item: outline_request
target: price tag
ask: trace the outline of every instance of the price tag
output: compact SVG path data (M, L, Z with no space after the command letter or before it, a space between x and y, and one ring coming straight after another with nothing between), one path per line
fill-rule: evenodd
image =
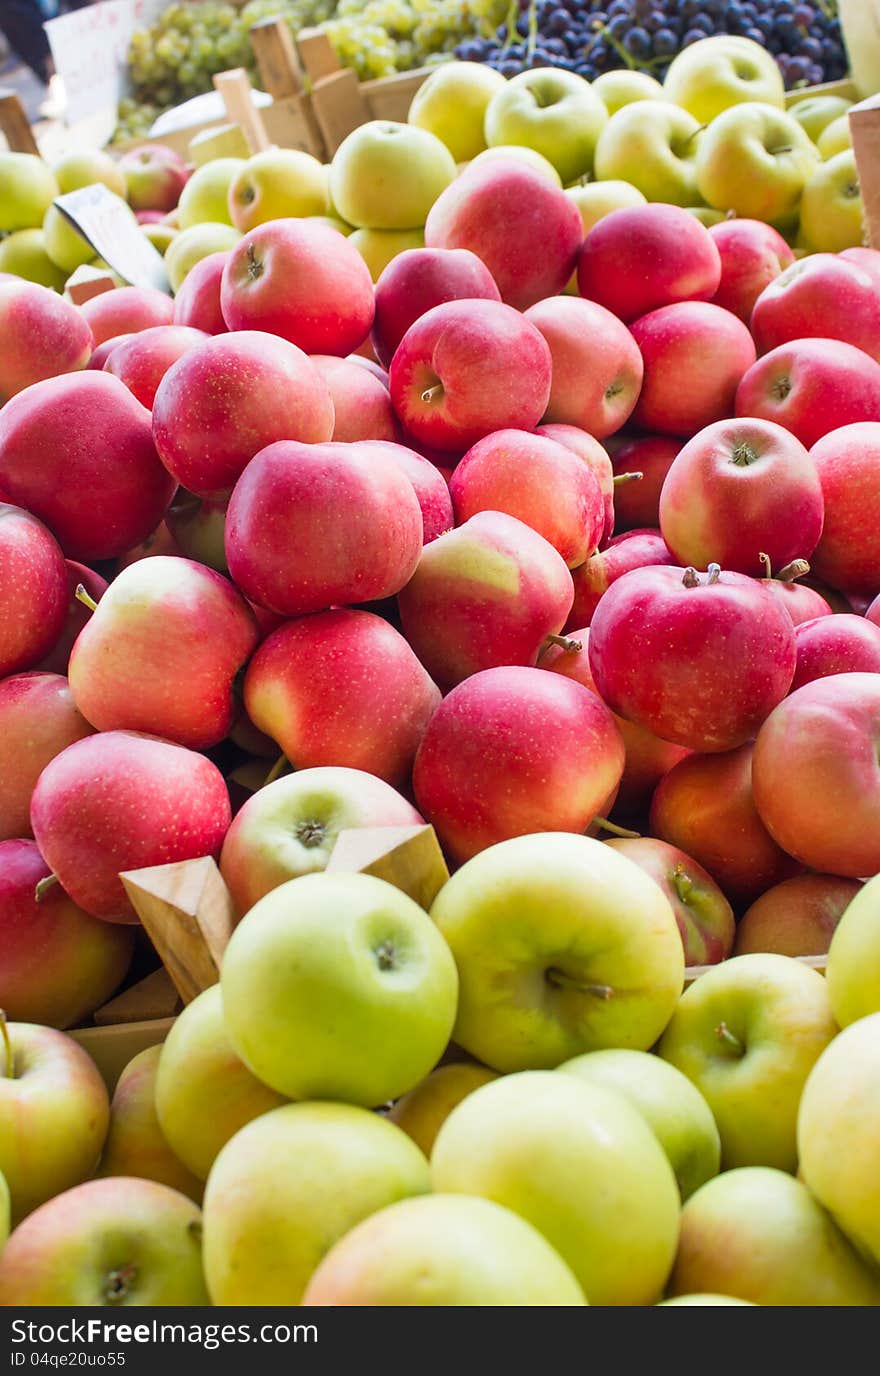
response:
M148 26L164 6L163 0L101 0L48 21L45 27L56 70L63 81L67 103L66 122L72 124L104 115L107 128L103 131L108 137L115 126L118 102L126 90L128 49L134 29Z
M95 184L57 197L53 203L94 249L97 256L101 258L124 280L135 286L155 288L171 295L171 289L161 255L141 232L124 202L101 184Z

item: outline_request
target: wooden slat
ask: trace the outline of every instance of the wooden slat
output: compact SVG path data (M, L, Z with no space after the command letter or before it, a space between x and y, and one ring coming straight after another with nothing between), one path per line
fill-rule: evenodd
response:
M221 94L229 122L239 126L242 130L252 153L263 152L272 146L260 111L253 103L250 82L246 71L242 68L216 74L213 78L214 87Z
M350 68L343 68L314 85L311 92L312 107L328 156L332 157L343 140L356 128L370 120L371 116L355 72Z
M864 209L864 224L867 244L876 249L880 249L880 96L874 96L850 108L849 120Z
M312 85L340 70L340 63L331 42L325 33L316 28L304 28L299 31L296 41L296 45L302 67Z
M111 1095L121 1073L131 1059L141 1051L164 1042L174 1021L171 1017L102 1027L89 1027L72 1031L68 1034L93 1058Z
M403 123L407 121L410 105L415 94L434 69L420 68L387 77L362 83L361 91L372 119L387 120Z
M0 131L4 135L10 151L32 154L40 157L40 151L20 99L16 92L3 87L0 91Z
M415 825L407 827L383 827L347 829L340 832L326 868L331 873L365 873L382 879L400 889L427 911L449 877L449 873L433 827L429 825Z
M258 65L261 87L276 100L301 94L303 87L302 70L289 26L281 18L269 18L251 27L249 34Z
M720 962L713 964L687 967L685 971L685 986L690 985L702 976L718 968L727 962ZM827 964L827 953L819 956L809 956L791 957L804 965L824 974Z
M172 1017L182 1008L182 1001L165 968L162 966L98 1009L93 1016L96 1026L103 1026L145 1021Z

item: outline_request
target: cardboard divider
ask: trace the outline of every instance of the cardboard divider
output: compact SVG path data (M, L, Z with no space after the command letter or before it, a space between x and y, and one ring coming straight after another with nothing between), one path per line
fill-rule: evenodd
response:
M880 94L854 105L849 112L849 120L864 209L864 223L866 243L875 249L880 249Z

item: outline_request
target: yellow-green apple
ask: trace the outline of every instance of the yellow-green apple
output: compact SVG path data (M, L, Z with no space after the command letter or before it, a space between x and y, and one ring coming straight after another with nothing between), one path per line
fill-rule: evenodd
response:
M546 833L518 837L492 847L466 863L442 889L430 910L459 965L460 997L454 1039L471 1054L500 1072L556 1066L578 1054L615 1045L645 1051L656 1041L675 1009L683 983L684 963L682 945L672 909L659 887L636 865L597 841L581 835Z
M55 673L31 672L0 679L0 841L30 836L29 814L31 794L39 776L46 764L70 744L91 733L92 728L76 708L66 678ZM30 595L34 596L35 584L30 582ZM0 1000L0 1005L9 1011L8 1004ZM39 1017L18 1020L43 1021Z
M819 137L832 122L846 115L853 102L841 96L828 94L809 96L798 100L790 109L790 113L800 123L814 143L818 143Z
M44 233L41 227L14 231L0 241L0 273L24 279L46 287L60 293L64 290L67 273L52 262L46 250Z
M721 1148L718 1129L709 1106L696 1088L684 1075L658 1056L639 1051L620 1049L607 1049L587 1053L564 1063L558 1068L561 1073L572 1074L585 1083L616 1092L624 1098L639 1112L653 1132L672 1166L681 1197L685 1202L702 1184L719 1173Z
M490 146L521 144L539 151L556 169L563 183L567 184L592 171L597 142L608 119L608 111L602 100L582 76L553 67L539 67L521 72L502 85L492 97L485 112L485 138Z
M849 115L845 114L838 117L824 129L817 139L817 147L823 159L828 159L852 147L852 133Z
M106 580L89 567L72 560L65 560L67 572L69 600L66 621L60 636L51 650L36 666L41 672L66 676L71 651L77 637L91 615L90 606L76 596L78 587L82 587L93 603L99 601L109 585Z
M660 782L652 802L649 821L650 833L687 852L706 868L734 906L747 905L765 891L799 872L800 867L776 845L757 813L752 792L753 745L748 744L730 752L709 755L691 754L668 771Z
M4 341L3 357L0 361L0 405L34 383L85 368L93 347L90 327L76 308L48 288L30 282L0 279L0 327Z
M153 288L123 287L97 295L85 302L80 309L92 332L94 346L99 345L109 339L128 333L136 333L155 327L171 325L173 318L173 303L167 295Z
M144 236L163 257L178 233L173 227L163 223L148 223L141 223L141 231Z
M743 102L761 102L783 111L785 103L783 75L772 55L758 43L744 37L720 35L696 43L683 50L672 62L664 82L664 92L667 99L684 107L704 124L708 124L724 111Z
M65 194L95 184L102 184L120 198L126 199L126 179L121 164L105 150L89 149L70 149L51 165L60 193Z
M657 79L642 71L625 68L603 72L592 83L593 92L600 97L610 116L623 106L636 102L650 100L664 100L666 96L662 85Z
M193 265L174 297L174 324L199 329L207 334L214 335L227 332L228 328L223 318L220 301L222 275L228 256L228 251L208 254Z
M430 1191L430 1172L425 1158L406 1134L380 1116L352 1105L335 1103L302 1103L283 1106L249 1123L226 1144L212 1167L204 1198L204 1265L211 1301L218 1306L299 1304L313 1272L336 1241L367 1217L395 1202Z
M225 739L238 711L232 684L260 641L257 625L246 602L226 578L196 561L160 556L137 562L117 575L81 632L71 654L68 675L73 700L85 719L102 732L123 730L146 732L194 749L206 749ZM161 662L161 675L154 671Z
M22 508L0 502L0 676L4 677L35 665L55 644L64 627L68 602L66 566L59 544L41 521ZM17 751L22 748L19 741L14 747Z
M809 448L832 431L859 423L880 421L880 363L859 348L839 340L827 338L803 338L773 349L748 370L737 389L736 414L776 421L794 434ZM816 573L823 577L827 576L817 562Z
M207 337L202 331L174 324L161 324L132 334L132 338L124 341L108 355L103 370L120 378L136 398L148 409L152 409L159 383L172 364Z
M618 210L604 217L586 236L578 265L578 282L581 295L598 302L627 323L663 306L686 300L709 300L717 291L721 275L721 256L708 230L684 209L668 205L647 205Z
M875 742L880 705L880 676L865 672L837 674L805 684L778 706L760 729L755 745L753 772L754 799L763 822L779 845L809 869L854 878L874 875L880 868L880 791Z
M747 326L736 316L713 303L692 301L673 304L654 311L632 323L631 332L644 360L644 379L633 414L634 423L644 431L669 434L686 439L733 414L737 387L747 370L756 362L755 346Z
M651 435L641 436L610 436L608 443L614 477L621 477L625 480L613 488L615 528L623 534L639 529L656 529L659 525L659 501L663 483L671 465L682 446L680 442L672 437ZM638 480L631 480L630 474L642 474Z
M438 137L422 128L392 121L373 120L359 126L342 141L335 153L330 168L330 193L333 206L346 222L357 228L398 230L418 228L424 225L431 207L456 175L455 162L447 147Z
M699 205L701 198L697 188L696 159L704 127L687 111L665 100L648 100L625 105L612 115L600 134L595 155L595 172L598 180L628 181L640 191L647 200L685 207Z
M536 427L536 433L556 441L576 454L591 470L598 483L604 499L605 515L605 525L603 541L610 539L614 529L614 499L615 487L613 470L607 450L591 435L578 427L560 423L543 423Z
M593 301L572 297L556 296L537 303L525 312L525 316L541 333L549 346L552 362L551 392L543 421L574 425L600 440L620 429L633 413L642 384L644 365L639 346L626 326L606 308Z
M767 287L795 262L794 252L776 229L762 221L726 217L722 222L711 227L709 231L719 251L722 267L720 284L713 298L714 303L735 314L748 325L751 321L755 303Z
M483 298L500 302L498 289L487 268L476 255L465 249L452 250L417 248L407 250L397 256L381 274L376 284L375 311L371 340L380 363L388 367L401 340L415 320L435 306L451 300Z
M734 941L735 927L733 910L714 880L702 866L676 847L651 837L611 839L606 843L635 863L659 884L674 911L684 949L686 966L714 964L726 959L731 953Z
M796 1127L799 1098L811 1069L837 1032L824 977L795 959L773 953L736 956L706 972L686 989L658 1045L659 1054L684 1073L704 1095L719 1127L724 1171L740 1166L771 1166L794 1173L797 1163Z
M495 300L453 300L437 305L416 320L405 333L392 359L389 376L390 394L395 411L410 437L435 449L460 453L493 431L504 428L530 429L540 422L550 396L552 363L549 347L540 332L517 311Z
M0 1172L0 1252L4 1247L9 1235L11 1222L10 1215L10 1199L8 1185Z
M337 442L351 442L373 440L394 442L398 434L388 389L366 369L347 359L329 355L313 355L312 360L328 387L334 407L334 424L332 439Z
M326 215L328 207L328 190L327 171L321 162L310 154L296 149L275 147L255 154L238 170L229 187L228 198L229 213L233 225L243 233L270 220Z
M109 1123L109 1101L106 1086L93 1061L81 1047L61 1031L31 1023L6 1023L4 1018L0 1027L0 1168L10 1192L12 1219L15 1224L48 1199L90 1177L97 1165Z
M68 275L78 268L91 262L94 257L94 248L72 225L58 208L54 204L50 204L42 221L45 247L51 261ZM133 212L129 212L132 226L136 226L137 222Z
M798 658L791 691L815 680L832 675L851 672L880 673L880 629L864 617L851 614L829 615L802 623L795 628Z
M59 194L58 184L50 167L42 158L35 155L3 150L0 154L0 232L6 234L22 229L39 227L54 198Z
M880 908L878 904L878 879L874 877L844 905L845 894L840 892L835 914L839 921L836 930L832 925L829 936L832 932L826 975L832 1006L837 1022L843 1027L880 1010L880 980L878 976L877 953L880 948ZM836 880L837 885L844 886L848 881Z
M229 797L222 774L206 757L155 737L113 730L82 739L58 755L42 772L32 799L31 822L40 852L71 898L93 916L125 923L137 921L118 875L123 871L218 854L230 821Z
M431 1071L429 1075L395 1103L387 1116L408 1134L428 1159L438 1133L443 1123L456 1106L468 1095L481 1086L497 1078L496 1073L481 1065L471 1062L459 1062L440 1066Z
M177 1191L199 1204L202 1196L202 1180L193 1175L174 1153L160 1127L155 1098L159 1059L162 1048L156 1044L135 1055L124 1068L115 1087L111 1103L110 1124L98 1173L101 1177L131 1177L153 1181ZM112 931L110 924L96 924Z
M364 1220L334 1246L313 1275L302 1300L305 1306L584 1306L586 1302L571 1269L534 1227L512 1211L483 1198L455 1194L438 1194L400 1201Z
M811 562L818 577L845 591L872 597L880 586L880 538L875 524L878 500L877 476L880 471L880 423L844 424L819 440L810 453L818 469L825 503L825 520L822 536Z
M253 1076L231 1047L225 1026L220 986L212 986L187 1005L176 1019L152 1066L156 1123L173 1152L199 1182L206 1180L216 1157L231 1138L250 1121L282 1105L286 1100Z
M693 207L687 207L688 213L694 217L708 229L713 228L726 221L728 217L726 213L719 210L704 206L695 206Z
M646 1120L621 1094L565 1074L527 1070L479 1088L456 1108L440 1130L431 1159L432 1184L437 1193L475 1194L507 1207L538 1229L571 1268L591 1305L649 1305L660 1297L675 1255L680 1213L679 1194L672 1168Z
M393 442L369 441L371 449L378 448L402 468L414 488L421 509L423 525L423 544L428 544L453 528L454 522L452 504L448 483L443 473L428 459L405 446Z
M409 108L408 122L430 132L444 143L456 163L469 161L486 148L484 125L486 110L493 96L506 86L504 76L479 62L449 62L436 67L415 93Z
M575 203L541 174L520 160L505 156L485 162L478 159L442 193L433 206L425 226L425 243L429 248L468 249L481 258L494 279L503 301L520 310L562 291L576 265L584 232Z
M877 309L877 273L872 259L851 257L847 254L816 253L796 262L765 287L755 304L751 322L759 353L766 353L785 343L811 337L841 339L880 360L880 314Z
M244 330L208 338L191 349L169 368L160 382L153 402L152 425L156 448L165 467L189 491L205 498L225 499L254 455L279 440L297 440L312 446L330 440L334 421L333 403L327 385L312 362L294 345L262 331Z
M558 189L562 188L561 178L552 163L535 149L521 145L502 145L485 149L474 158L459 168L459 173L473 169L484 168L486 164L493 164L499 160L504 161L512 159L516 165L525 166L542 176L545 180Z
M305 874L321 871L326 867L340 831L360 827L410 827L424 822L414 807L384 781L362 771L339 767L300 770L260 788L241 808L228 831L220 858L221 871L239 912L244 914L261 898L284 882Z
M118 165L125 178L125 196L134 212L150 210L166 213L176 208L182 191L189 177L189 170L183 158L165 145L147 143L123 153Z
M714 119L699 141L696 162L697 185L700 195L710 206L723 211L734 211L737 216L766 221L786 226L793 223L806 183L821 162L819 152L799 123L789 114L766 103L749 101L724 111Z
M368 269L372 282L376 283L384 270L400 253L424 248L424 234L423 227L415 229L405 229L401 230L360 228L352 231L347 236L351 244L363 259Z
M231 252L222 276L221 301L222 313L230 330L262 330L290 341L309 354L347 355L359 347L369 335L374 315L374 292L370 273L356 248L341 233L310 221L286 219L262 225L249 232Z
M133 951L133 933L126 928L97 921L77 907L57 884L36 892L50 873L34 842L27 840L0 841L0 926L3 960L0 969L0 1003L11 1020L63 1028L79 1024L111 997L126 975Z
M613 711L651 730L662 739L700 751L728 751L747 742L788 691L796 662L795 631L786 611L761 584L740 574L721 572L714 562L705 578L692 570L666 566L636 568L617 580L602 596L592 618L589 651L591 670L599 692ZM693 686L697 681L701 688L695 700Z
M775 569L813 553L822 531L824 506L819 475L809 453L794 435L773 422L744 419L719 421L700 430L674 459L663 485L659 507L660 528L667 545L680 563L705 570L712 561L744 574L760 575L766 554Z
M294 1099L332 1099L373 1108L410 1090L434 1067L447 1045L455 1018L458 980L455 963L446 942L424 911L402 891L371 875L318 873L302 876L276 888L251 908L236 928L224 955L221 979L224 1018L231 1045L251 1071L277 1092Z
M229 204L231 187L236 178L246 165L247 160L233 157L215 159L197 168L186 182L179 195L178 208L179 226L182 230L209 222L232 226L233 222Z
M461 525L479 512L504 512L521 521L545 538L558 552L569 568L576 569L597 549L605 528L604 497L590 468L564 446L547 437L522 430L503 429L485 437L472 447L456 466L449 487L457 524Z
M707 1183L683 1208L679 1248L669 1287L673 1295L715 1290L763 1306L783 1307L874 1306L880 1304L880 1281L804 1184L780 1170L761 1167L746 1167L728 1172ZM847 1167L852 1161L852 1144L847 1141Z
M228 573L225 551L225 531L226 501L202 500L180 488L166 515L166 523L183 556L222 573Z
M775 885L753 903L738 921L734 950L737 955L759 952L770 952L790 956L820 956L826 954L836 929L843 915L862 887L858 881L818 874L804 874ZM835 1006L834 985L825 972L835 1016L841 1022L840 1010Z
M179 293L193 268L209 257L223 254L225 258L239 243L242 235L230 225L205 222L193 225L178 232L164 255L166 271L175 294Z
M128 1177L88 1181L52 1199L17 1228L0 1258L0 1304L7 1306L85 1307L204 1306L208 1303L201 1258L201 1217L196 1203L177 1191L152 1181Z
M809 178L804 189L800 210L800 232L808 246L815 251L835 253L847 248L862 245L864 233L864 209L858 172L853 151L849 148L821 163Z

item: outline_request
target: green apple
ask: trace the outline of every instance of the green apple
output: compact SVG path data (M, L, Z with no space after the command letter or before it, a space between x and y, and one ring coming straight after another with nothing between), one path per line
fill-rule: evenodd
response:
M334 155L330 169L330 195L335 210L344 220L357 228L390 229L411 229L423 227L431 207L456 174L455 162L447 147L434 135L416 126L387 121L370 121L358 127L344 139Z
M581 215L585 235L604 217L616 210L630 208L647 203L644 194L630 183L620 180L610 180L601 182L588 182L584 184L576 184L566 189L565 194L575 202Z
M157 1122L176 1155L198 1179L205 1180L219 1152L238 1131L253 1119L282 1105L286 1100L255 1078L232 1049L225 1027L220 987L216 984L195 998L176 1019L161 1049L155 1081L155 1107Z
M852 134L850 121L848 115L843 115L831 122L818 137L817 146L821 156L825 159L830 158L843 151L852 147Z
M828 953L826 980L834 1016L840 1027L845 1027L861 1018L880 1011L880 876L874 876L854 897L844 912L833 934Z
M0 1257L0 1307L101 1307L204 1306L209 1303L202 1270L200 1239L200 1211L195 1203L175 1190L145 1179L122 1177L89 1181L50 1200L18 1226Z
M596 177L601 181L624 180L636 187L648 200L684 206L698 204L701 198L696 184L696 156L703 135L700 123L686 111L668 102L642 101L623 107L611 117L599 138L595 162Z
M753 1167L731 1170L704 1185L686 1204L682 1213L679 1249L669 1288L672 1295L684 1296L697 1292L715 1292L764 1306L779 1307L875 1306L880 1304L880 1277L874 1275L804 1184L778 1169Z
M496 1073L476 1063L463 1062L438 1066L419 1084L395 1103L387 1116L410 1136L426 1157L430 1157L434 1142L442 1124L457 1105L477 1088L497 1078Z
M798 1122L798 1142L801 1178L854 1244L876 1264L880 1264L880 1176L877 1169L877 1145L880 1140L880 1014L874 1013L847 1026L819 1059L804 1088Z
M592 82L592 89L602 100L610 116L619 109L626 105L640 101L651 100L666 100L666 94L661 83L645 72L621 68L602 73Z
M437 1194L399 1201L364 1220L333 1247L312 1277L302 1302L306 1306L434 1307L471 1306L511 1307L584 1306L584 1297L569 1267L535 1228L514 1213L486 1199L452 1194Z
M743 37L720 35L697 42L680 52L669 67L664 83L666 98L688 110L702 124L708 124L718 115L729 108L745 102L761 102L783 110L785 106L785 90L782 74L774 58L760 44Z
M674 1171L683 1201L720 1170L720 1138L713 1115L702 1095L684 1075L658 1056L636 1051L608 1049L577 1057L559 1067L559 1071L576 1075L582 1081L618 1092L638 1110L656 1136Z
M202 1194L202 1181L192 1174L175 1154L161 1130L156 1111L155 1090L161 1047L157 1045L141 1051L125 1067L117 1083L111 1103L110 1125L98 1174L105 1177L118 1176L143 1178L168 1186L200 1202Z
M245 159L230 157L215 159L197 168L184 186L178 203L179 225L183 229L209 222L231 226L233 222L229 204L230 187L246 165Z
M194 225L179 231L165 253L165 265L173 292L177 292L191 269L195 264L214 252L231 250L243 236L233 227L215 222L207 222Z
M0 233L9 233L17 230L40 227L53 200L60 193L57 181L49 166L39 157L29 154L2 151L0 155Z
M42 229L17 230L0 240L0 272L6 272L61 292L68 274L51 260L46 250L44 233Z
M848 248L860 246L864 241L863 206L858 170L852 149L847 149L820 163L804 188L800 212L800 227L804 240L814 251L836 253Z
M183 556L224 574L228 572L225 550L226 501L212 501L200 498L180 487L166 515L166 523ZM274 753L277 758L277 746Z
M102 184L122 199L126 199L126 186L125 177L117 162L110 154L98 149L70 150L52 165L60 192L64 194L94 184Z
M347 237L353 233L353 227L339 217L331 214L327 215L316 215L305 217L312 222L322 224L329 228L333 228Z
M796 215L804 188L820 161L820 154L801 126L791 115L768 104L746 103L727 110L713 121L700 140L697 156L697 183L701 199L716 209L735 212L736 216L784 224Z
M362 256L369 269L373 283L377 282L384 268L400 253L406 250L424 247L424 232L420 229L398 230L381 230L361 228L351 232L349 236L350 242Z
M675 1010L684 978L683 948L671 906L657 884L628 859L591 838L561 832L523 836L494 845L465 863L439 893L430 913L452 949L459 970L460 994L454 1040L479 1061L499 1071L553 1068L579 1054L610 1046L647 1050L655 1042Z
M448 62L440 65L431 73L415 94L410 105L408 122L429 132L441 140L449 150L455 162L469 161L486 147L484 124L486 110L492 97L506 86L505 78L497 71L480 63L470 62Z
M204 1198L204 1266L211 1302L217 1306L298 1305L313 1272L336 1241L367 1217L394 1202L430 1191L429 1163L406 1134L379 1115L357 1107L335 1103L288 1104L258 1118L239 1131L221 1151L209 1175Z
M140 225L141 231L151 244L164 256L171 244L177 236L178 231L172 226L159 222Z
M10 1233L11 1206L9 1189L4 1176L0 1172L0 1253Z
M274 889L247 913L234 932L225 953L221 976L224 1015L231 1045L252 1072L279 1093L293 1099L330 1098L374 1108L409 1091L433 1068L446 1048L455 1018L457 991L456 967L445 941L422 908L399 889L370 875L321 873L303 876Z
M251 157L232 180L229 190L229 208L233 225L243 233L270 220L325 215L328 209L328 176L326 168L318 159L303 151L281 148L272 148Z
M46 212L43 224L44 245L50 260L67 274L88 263L94 258L94 249L54 205L50 205Z
M579 1080L574 1076L535 1071L510 1075L480 1088L458 1105L441 1128L430 1161L435 1191L480 1195L509 1208L536 1227L572 1269L590 1305L650 1305L659 1298L675 1256L680 1214L679 1194L670 1165L643 1117L619 1094Z
M720 1132L723 1170L755 1164L793 1171L797 1165L796 1128L799 1096L813 1066L836 1032L824 977L796 959L774 954L749 954L729 959L696 979L685 992L658 1046L659 1054L685 1074L702 1093L714 1115Z
M753 1302L717 1294L698 1293L680 1296L672 1299L661 1301L657 1307L704 1306L716 1307L733 1305L738 1306L744 1305L753 1307Z
M799 122L813 142L817 143L821 134L834 121L846 115L853 102L839 96L829 95L820 95L805 98L790 107L789 113Z
M689 213L699 220L705 227L710 228L725 221L729 217L726 212L703 206L695 206L691 207L686 207Z
M539 152L555 167L564 185L592 171L597 141L608 119L608 112L603 102L585 79L575 73L551 67L523 71L509 80L492 98L485 114L485 136L489 146L521 144Z
M250 156L250 149L240 125L228 124L207 128L193 136L188 145L189 162L198 167L217 159L230 157L246 161Z
M465 165L467 169L475 168L497 158L507 158L511 157L524 162L554 185L561 188L562 180L554 165L545 157L533 148L512 144L503 144L486 149Z

